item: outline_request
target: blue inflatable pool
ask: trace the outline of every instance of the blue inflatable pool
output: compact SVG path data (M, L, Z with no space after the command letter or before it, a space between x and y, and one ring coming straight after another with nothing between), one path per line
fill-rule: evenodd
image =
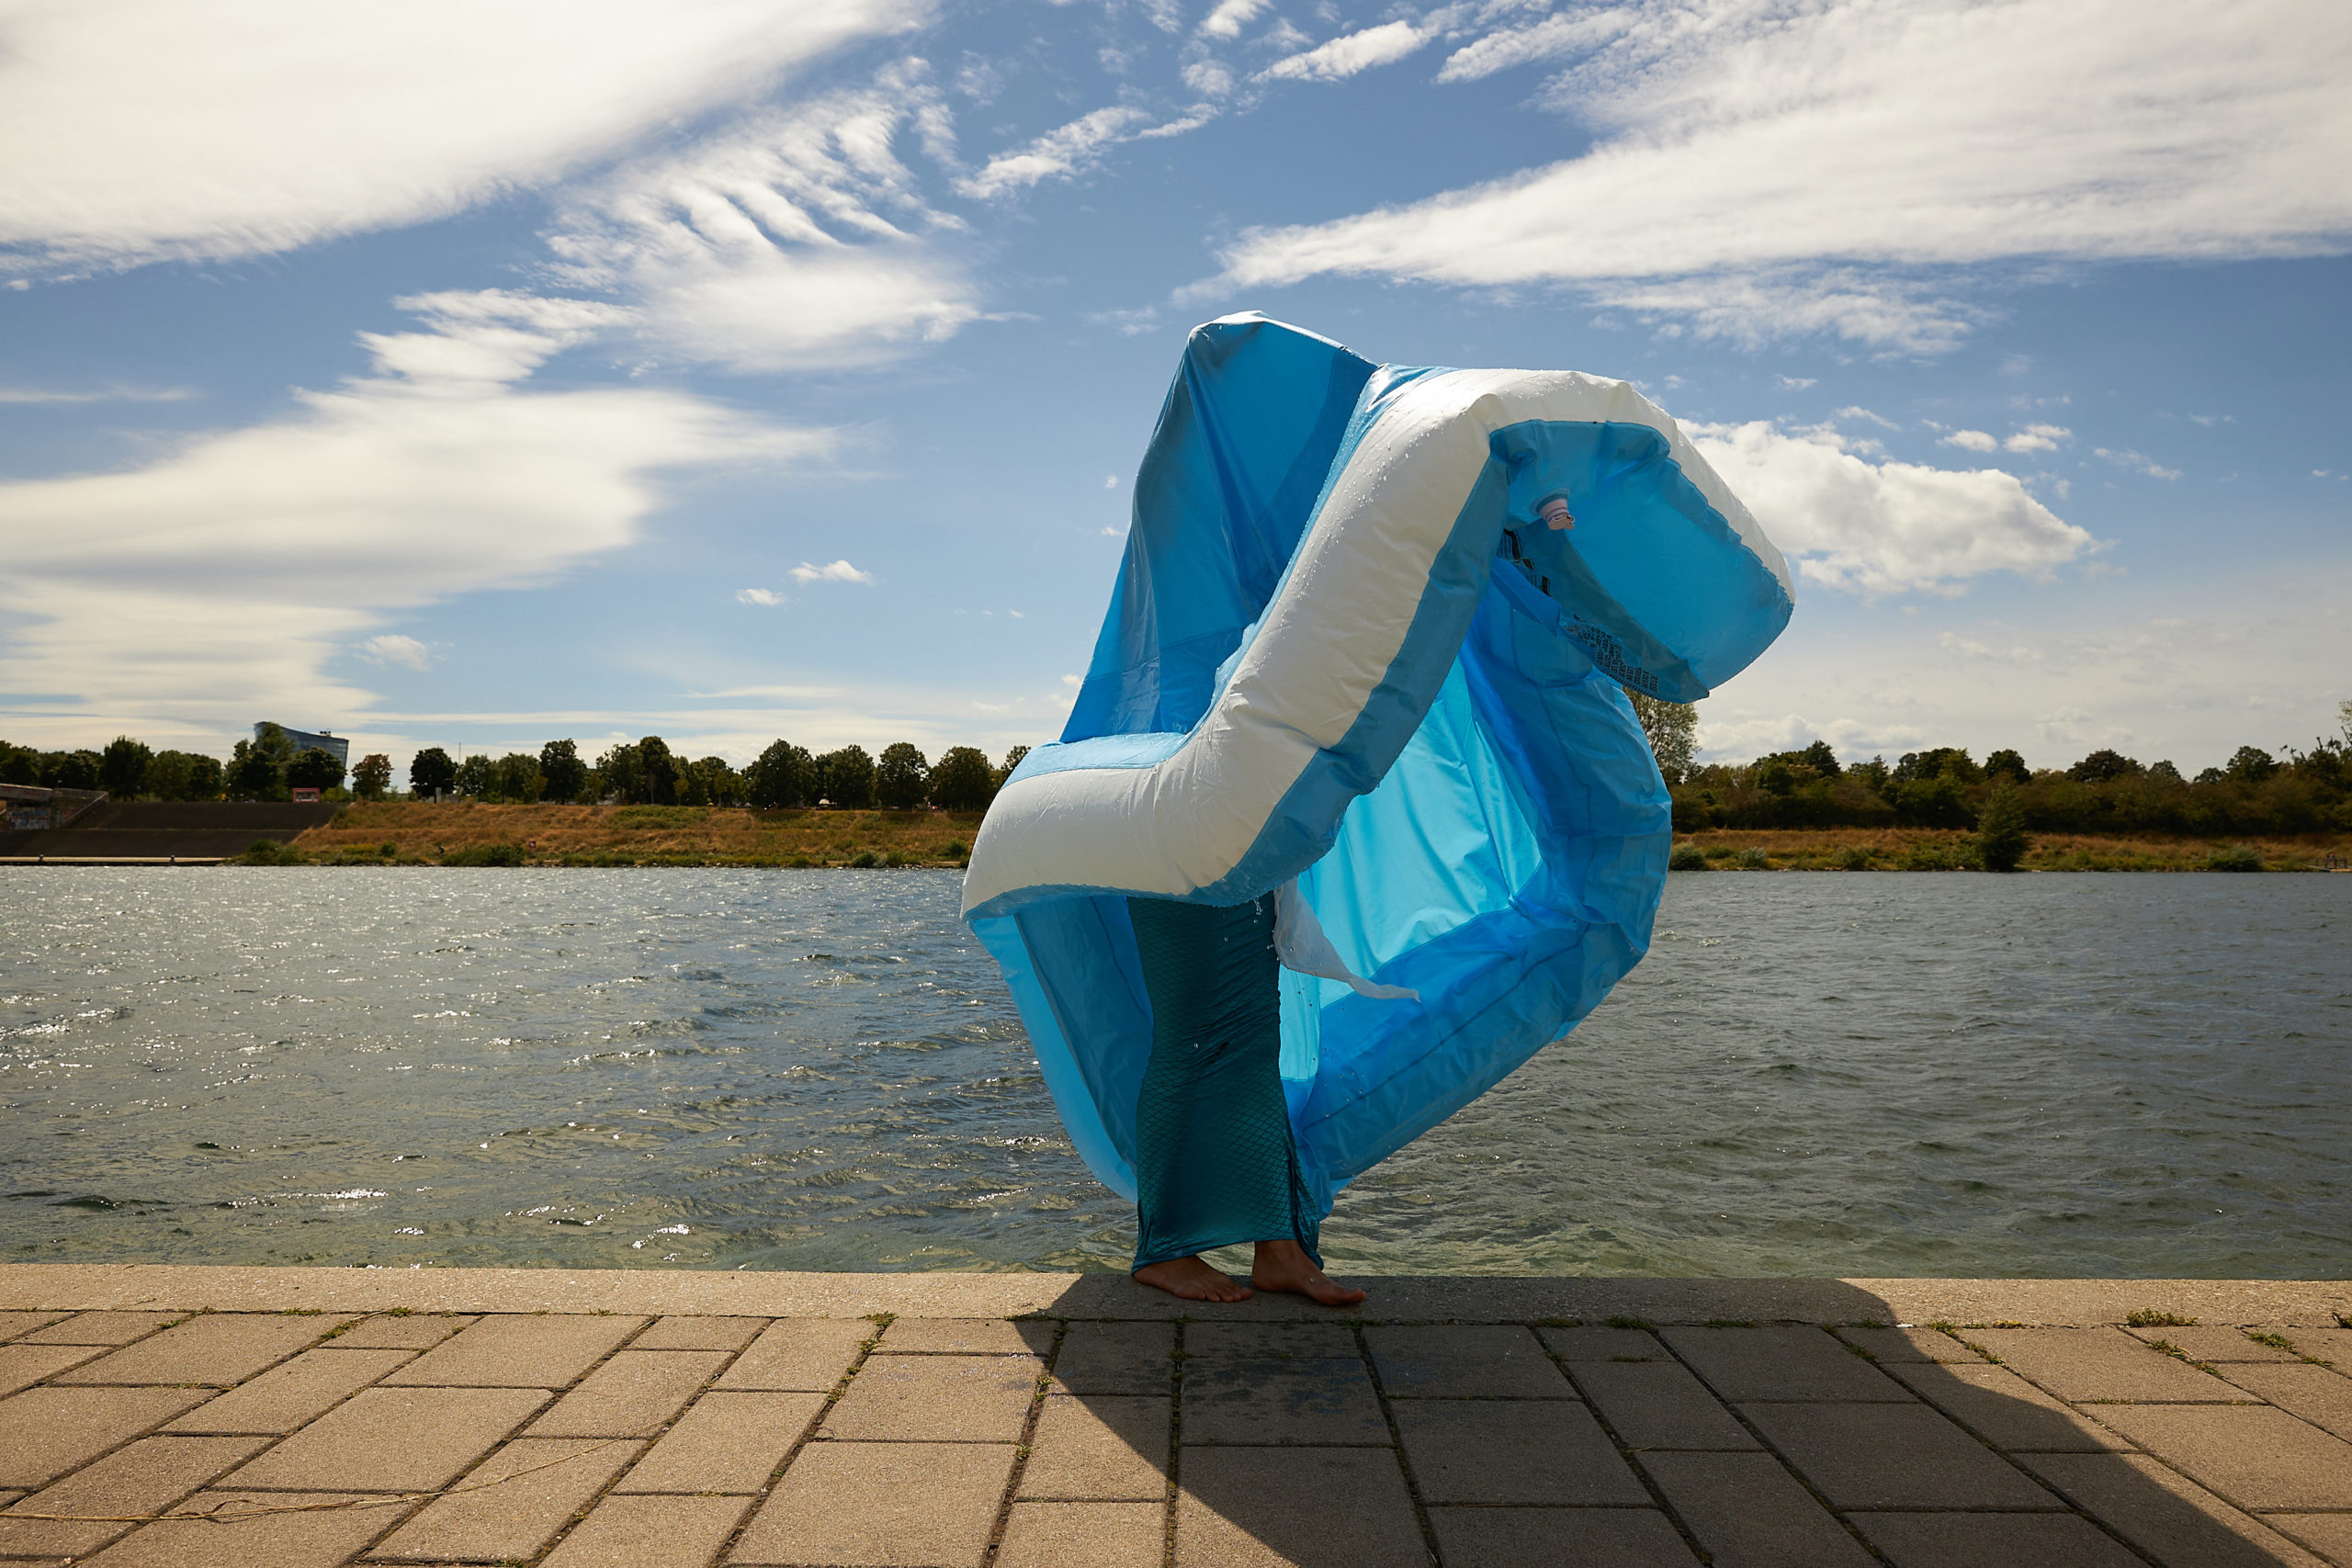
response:
M1282 1071L1300 1157L1326 1211L1335 1190L1475 1098L1586 1015L1646 950L1671 841L1668 795L1623 687L1679 702L1696 701L1756 659L1792 613L1791 575L1778 550L1665 414L1626 384L1574 373L1381 367L1315 334L1247 313L1194 331L1137 477L1126 556L1091 665L1061 741L1031 751L999 795L973 846L964 913L1003 969L1069 1133L1098 1178L1133 1198L1136 1103L1153 1033L1125 900L1133 894L1232 905L1293 882L1349 969L1416 997L1361 996L1344 981L1283 973Z

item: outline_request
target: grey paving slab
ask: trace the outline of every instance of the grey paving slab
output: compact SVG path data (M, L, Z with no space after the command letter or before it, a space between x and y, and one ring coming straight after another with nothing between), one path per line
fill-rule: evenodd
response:
M1551 1352L1572 1363L1598 1360L1668 1359L1670 1354L1654 1335L1641 1329L1621 1329L1603 1326L1548 1327L1538 1328L1539 1337Z
M168 1424L174 1432L285 1434L291 1431L406 1363L414 1354L409 1350L320 1348L306 1352L209 1400Z
M2283 1514L2267 1516L2265 1523L2335 1564L2352 1564L2352 1514L2335 1513L2309 1515Z
M282 1441L230 1478L230 1484L243 1488L364 1492L424 1491L447 1485L526 1420L548 1396L540 1390L377 1387L362 1392Z
M1391 1398L1478 1398L1575 1399L1575 1392L1532 1331L1521 1325L1374 1326L1365 1331L1365 1344L1380 1374L1382 1389Z
M18 1343L121 1346L135 1340L187 1315L177 1312L96 1311L76 1314L42 1329L18 1336Z
M1667 1328L1661 1337L1722 1398L1734 1403L1789 1400L1907 1403L1915 1397L1905 1388L1824 1329L1805 1327L1710 1328Z
M1962 1335L2059 1398L2073 1403L2118 1401L2222 1402L2240 1397L2231 1384L2157 1351L2118 1328L1965 1329Z
M1391 1439L1373 1385L1361 1359L1261 1361L1235 1360L1187 1360L1182 1392L1182 1434L1184 1444L1386 1444Z
M0 1343L4 1343L59 1321L68 1314L62 1312L23 1311L0 1311Z
M1874 1328L1842 1326L1835 1331L1839 1338L1864 1350L1882 1364L1930 1363L1944 1362L1980 1363L1984 1359L1960 1339L1936 1329L1916 1326Z
M1075 1394L1163 1394L1170 1389L1175 1331L1173 1324L1079 1321L1069 1324L1052 1366L1057 1385Z
M2156 1461L2141 1454L2048 1454L2024 1456L2019 1461L2049 1482L2069 1500L2166 1568L2321 1568L2320 1560Z
M1023 1498L1130 1502L1164 1496L1170 1444L1171 1400L1167 1396L1053 1394L1044 1401L1021 1483Z
M1015 1457L1011 1444L821 1442L805 1448L744 1531L728 1561L742 1564L857 1564L864 1568L977 1568L985 1551Z
M875 1354L954 1354L1045 1355L1052 1348L1057 1326L1051 1320L1035 1319L1015 1322L999 1318L899 1318L882 1332Z
M1649 1494L1622 1458L1588 1409L1572 1401L1416 1400L1393 1406L1414 1484L1426 1503L1640 1506L1650 1503Z
M501 1314L483 1317L389 1378L390 1383L413 1386L531 1387L559 1389L568 1386L636 1332L648 1320L639 1316L570 1314Z
M31 1388L0 1402L0 1486L32 1488L43 1485L120 1443L159 1426L206 1398L204 1391L142 1387L42 1388Z
M2099 1451L2131 1447L2120 1436L2039 1389L2006 1367L1981 1363L1971 1365L1898 1365L1894 1374L1937 1408L2003 1451Z
M108 1353L101 1347L38 1345L0 1345L0 1399L12 1394L79 1364Z
M254 1314L199 1315L59 1376L54 1382L76 1384L234 1384L311 1344L343 1321L335 1318Z
M1897 1568L2142 1568L2144 1561L2086 1521L2072 1514L1926 1513L1881 1514L1862 1513L1851 1517L1858 1529Z
M1160 1568L1166 1541L1166 1512L1163 1501L1143 1502L1026 1502L1015 1505L1010 1513L1001 1547L993 1562L998 1568Z
M1641 1456L1641 1463L1717 1568L1874 1568L1872 1558L1815 1499L1771 1457L1761 1454L1660 1453Z
M750 1497L613 1495L602 1500L546 1559L542 1568L708 1568L752 1503Z
M822 1434L833 1439L858 1440L1013 1442L1019 1439L1036 1390L1042 1364L1031 1357L904 1356L870 1359L822 1421Z
M2352 1509L2352 1444L2321 1431L2284 1411L2258 1404L2221 1407L2132 1405L2101 1407L2098 1415L2137 1446L2163 1459L2235 1506L2252 1511Z
M2194 1359L2216 1364L2238 1362L2296 1362L2300 1358L2292 1351L2257 1341L2236 1326L2185 1326L2126 1328L2127 1336L2150 1343L2160 1340L2171 1344Z
M1762 1445L1686 1368L1670 1359L1643 1361L1585 1361L1572 1364L1573 1376L1589 1402L1613 1427L1620 1441L1635 1450L1755 1450Z
M729 1368L715 1386L725 1389L830 1393L855 1359L863 1342L876 1332L873 1324L858 1319L794 1318L777 1320L760 1334Z
M1298 1360L1356 1358L1360 1353L1352 1330L1338 1323L1262 1323L1210 1321L1188 1324L1183 1348L1187 1359Z
M747 1347L772 1320L764 1317L672 1315L659 1319L629 1343L635 1350L707 1350L739 1351Z
M258 1493L212 1489L183 1501L178 1510L209 1509L229 1521L175 1520L145 1525L76 1568L339 1568L416 1506L357 1495ZM298 1509L302 1511L235 1516L240 1509ZM319 1508L314 1505L364 1505Z
M2326 1368L2301 1363L2280 1365L2229 1366L2225 1371L2231 1382L2340 1438L2352 1439L2352 1379Z
M1428 1568L1428 1554L1394 1450L1384 1449L1185 1449L1176 1517L1175 1568Z
M0 1512L0 1556L85 1556L133 1528L119 1522L43 1520L9 1517L34 1514L119 1516L160 1513L254 1452L266 1438L151 1437L138 1440Z
M374 1556L393 1561L499 1562L531 1559L644 1448L640 1442L601 1443L594 1440L522 1438L505 1445L472 1471L451 1495L433 1500L374 1548Z
M643 1351L629 1349L617 1352L557 1401L528 1430L533 1437L594 1437L650 1436L681 1411L728 1360L727 1352L712 1350Z
M1788 1461L1839 1509L2054 1509L2062 1506L2053 1495L1939 1414L1925 1405L1806 1404L1770 1403L1742 1406L1743 1412Z
M704 1394L661 1438L616 1489L624 1492L749 1494L762 1489L822 1405L824 1395L814 1393L759 1392L714 1392Z
M1432 1507L1429 1514L1445 1568L1693 1568L1698 1561L1671 1523L1655 1508L1585 1508Z
M344 1348L388 1348L421 1351L432 1348L480 1319L469 1314L403 1314L373 1315L353 1325L332 1342Z

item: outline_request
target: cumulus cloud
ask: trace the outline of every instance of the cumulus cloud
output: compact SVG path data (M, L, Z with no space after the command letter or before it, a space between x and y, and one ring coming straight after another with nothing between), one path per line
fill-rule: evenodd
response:
M1807 581L1871 596L1916 592L1956 596L1970 578L2004 570L2039 578L2095 547L2091 535L2050 513L2015 477L1998 469L1949 470L1899 461L1869 462L1831 429L1789 433L1771 422L1686 426L1702 454L1749 507Z
M910 138L938 162L955 160L954 121L920 61L889 67L868 87L832 93L789 108L759 113L675 152L636 161L565 200L548 237L556 284L617 294L632 301L629 326L656 353L751 371L865 365L948 336L979 314L975 288L961 264L937 243L962 224L930 206L897 146Z
M805 562L792 569L790 574L796 581L805 584L824 581L840 581L871 584L876 581L873 574L860 570L845 559L837 559L830 564L819 566Z
M1939 444L1974 452L1992 453L2000 446L1997 438L1988 433L1972 429L1954 430L1940 438Z
M2335 254L2352 238L2352 186L2335 176L2352 133L2352 12L2296 0L1895 0L1865 7L1801 0L1636 0L1607 9L1498 32L1456 52L1443 74L1457 81L1554 53L1582 56L1547 89L1552 104L1583 119L1600 138L1583 155L1428 199L1321 223L1249 231L1225 252L1222 288L1281 285L1324 274L1365 275L1477 288L1560 282L1633 308L1683 313L1727 333L1726 302L1753 287L1752 329L1768 334L1826 331L1863 343L1924 351L1948 345L1970 328L1971 310L1944 297L1957 271L1993 263Z
M747 588L739 592L736 597L739 603L768 607L774 607L784 603L783 596L773 591L760 588Z
M564 301L486 294L427 296L414 302L432 331L376 336L377 373L330 391L302 393L292 414L257 426L203 435L128 470L0 484L0 546L11 566L0 583L9 686L18 712L82 715L59 722L180 734L195 724L243 724L258 712L363 716L374 694L334 671L345 656L416 667L424 651L409 637L372 632L390 615L468 592L536 584L633 541L662 501L661 472L681 465L815 459L832 448L828 434L775 428L693 396L642 387L533 394L514 383L595 318ZM418 340L449 336L445 349Z
M1408 21L1396 21L1340 37L1313 49L1277 61L1260 73L1261 79L1329 82L1342 80L1365 71L1401 61L1421 49L1430 36Z
M1247 26L1268 8L1271 0L1219 0L1200 25L1198 31L1204 36L1222 39L1236 39Z
M298 0L245 0L232 7L189 6L168 0L77 0L76 4L11 6L0 64L0 266L50 270L280 252L330 236L446 216L476 202L577 169L650 128L673 123L752 92L845 43L897 30L922 13L922 0L847 0L782 9L752 0L682 0L654 7L610 0L534 0L487 7L454 0L352 0L325 12Z
M1039 137L1023 147L991 158L977 174L958 183L964 195L986 201L1035 185L1048 178L1067 178L1092 166L1105 149L1130 138L1152 118L1140 108L1114 106L1097 109Z
M397 634L384 634L367 639L356 646L360 655L368 661L382 664L395 664L419 671L429 670L431 661L427 646L413 637Z
M2029 453L2040 451L2054 451L2073 439L2073 433L2065 427L2037 422L2012 432L2002 443L2005 449L2012 453Z

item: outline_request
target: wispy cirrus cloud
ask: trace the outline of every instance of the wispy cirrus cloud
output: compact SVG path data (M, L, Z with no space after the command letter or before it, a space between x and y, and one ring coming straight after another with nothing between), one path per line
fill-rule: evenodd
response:
M1092 166L1108 148L1132 138L1154 118L1137 107L1113 106L1097 109L1042 135L1020 148L991 158L979 171L958 183L961 193L977 199L992 199L1048 179L1069 177Z
M87 0L73 5L13 6L0 50L0 270L51 271L284 252L331 236L439 218L514 188L548 181L620 149L640 134L749 95L849 42L898 31L924 14L923 0L842 0L784 10L754 0L681 0L654 8L610 0L529 0L489 8L451 0L353 0L327 17L297 0L252 0L220 10L153 0Z
M1639 0L1493 32L1456 51L1440 76L1464 82L1538 59L1577 57L1544 95L1599 135L1590 152L1496 181L1333 221L1250 231L1224 251L1220 288L1276 286L1334 273L1480 288L1559 283L1625 309L1693 320L1703 330L1754 338L1825 332L1870 345L1933 352L1969 332L1974 310L1958 299L1973 269L1998 264L2339 254L2352 243L2352 187L2335 175L2352 139L2352 11L2283 0L2217 6L2199 0L1903 0L1865 7L1810 0Z

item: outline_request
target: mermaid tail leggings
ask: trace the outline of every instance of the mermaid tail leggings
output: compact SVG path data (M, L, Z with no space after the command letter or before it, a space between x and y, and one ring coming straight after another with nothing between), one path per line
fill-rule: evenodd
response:
M1271 897L1227 908L1140 897L1127 900L1153 1020L1153 1044L1139 1099L1136 1122L1139 1236L1134 1269L1240 1242L1295 1238L1319 1267L1318 1216L1302 1182L1281 1079L1278 966L1273 945L1274 899Z

